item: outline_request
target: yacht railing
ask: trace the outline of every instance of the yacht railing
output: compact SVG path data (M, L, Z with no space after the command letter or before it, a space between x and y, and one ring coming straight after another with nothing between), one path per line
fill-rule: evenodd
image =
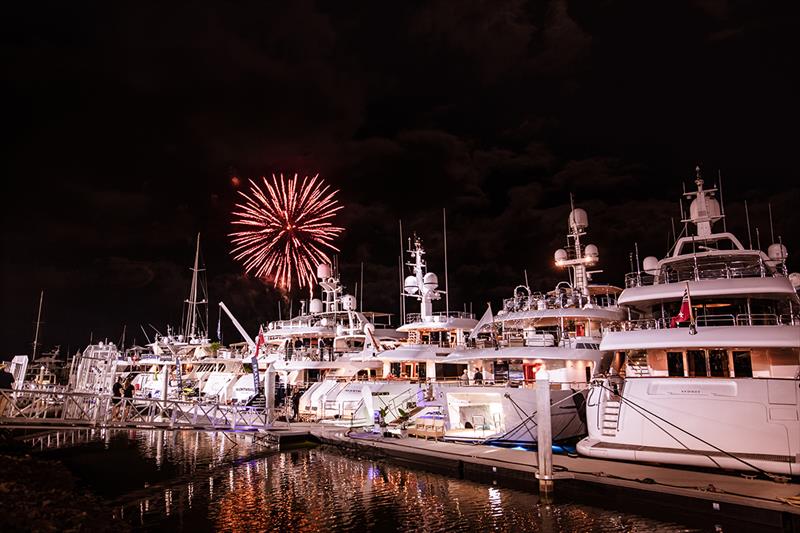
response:
M752 313L743 313L741 314L723 314L719 315L703 314L695 315L695 323L696 327L727 326L733 327L746 326L766 326L795 325L800 323L800 318L794 315L786 314ZM671 324L672 317L653 318L612 322L607 323L604 331L609 332L672 329ZM675 327L689 327L689 322L680 322Z
M713 279L729 279L738 278L769 277L782 274L774 274L767 269L763 262L732 260L733 261L681 263L680 265L666 264L657 273L642 271L632 272L625 275L625 282L626 288L658 284L662 284Z
M448 318L465 319L474 319L474 314L468 312L456 311L452 311L448 312L441 312L433 313L430 318L432 322L447 322ZM408 313L406 316L406 323L422 322L422 315L419 313Z

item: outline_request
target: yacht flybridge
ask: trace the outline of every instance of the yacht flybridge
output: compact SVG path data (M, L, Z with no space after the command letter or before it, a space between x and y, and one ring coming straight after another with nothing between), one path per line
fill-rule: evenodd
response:
M596 457L681 464L800 475L800 302L797 291L799 275L786 272L787 247L780 243L770 245L767 253L746 247L727 230L716 234L711 227L724 217L713 188L706 189L698 167L695 182L697 190L684 194L692 199L687 221L696 226L696 235L682 235L667 258L645 257L641 269L628 275L619 302L629 310L627 319L608 326L600 347L615 354L603 363L602 375L594 382L587 403L588 437L577 446L581 454Z

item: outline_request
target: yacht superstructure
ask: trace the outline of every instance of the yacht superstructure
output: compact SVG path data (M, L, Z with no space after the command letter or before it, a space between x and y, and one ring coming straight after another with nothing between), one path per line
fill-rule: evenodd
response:
M583 418L583 393L603 355L599 348L603 326L624 317L615 300L621 288L591 283L591 268L597 264L600 255L596 246L580 244L589 222L584 209L576 208L570 212L568 220L568 246L555 252L555 266L569 269L569 280L557 284L554 290L535 294L527 285L517 286L513 297L505 300L502 308L494 317L489 309L469 337L467 346L461 347L446 358L446 362L468 370L469 384L461 380L436 385L448 412L449 436L473 439L477 436L510 443L530 443L536 440L535 420L536 396L533 388L538 370L547 370L553 391L552 428L557 438L566 439L584 435L586 430ZM473 378L477 370L482 377L480 384Z
M796 475L800 473L800 303L796 274L788 275L786 266L787 250L781 243L772 243L767 253L745 247L731 232L713 232L712 225L724 217L713 188L706 189L698 167L695 182L697 190L684 194L692 200L687 221L696 226L696 235L680 236L667 258L645 257L642 268L626 276L626 287L618 301L630 311L627 319L608 327L600 348L615 354L604 363L603 373L594 383L587 402L588 437L577 446L581 454L596 457L681 464Z

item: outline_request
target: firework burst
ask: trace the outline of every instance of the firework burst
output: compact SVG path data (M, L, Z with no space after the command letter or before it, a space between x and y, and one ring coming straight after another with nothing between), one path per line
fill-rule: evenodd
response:
M324 250L339 251L332 242L344 229L331 224L331 220L342 207L334 197L339 190L332 190L317 173L313 178L305 177L298 184L298 174L286 181L282 173L279 180L273 173L271 181L263 177L263 187L250 180L249 194L239 191L246 201L236 205L234 225L247 228L230 234L234 248L231 253L237 261L241 261L246 271L259 277L271 279L275 287L290 291L294 285L311 288L315 281L315 268L319 263L331 263Z

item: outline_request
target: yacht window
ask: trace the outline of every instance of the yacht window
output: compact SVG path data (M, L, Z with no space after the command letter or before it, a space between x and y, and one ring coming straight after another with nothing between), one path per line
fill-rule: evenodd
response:
M668 368L668 376L675 376L682 377L686 374L684 374L683 352L667 352Z
M427 379L426 378L426 364L424 363L420 363L418 364L417 373L417 377L421 380Z
M727 350L709 350L709 363L710 375L713 377L730 377Z
M733 354L734 376L737 377L753 377L751 355L749 351L733 351L732 356Z
M689 370L688 377L704 377L708 375L707 370L705 352L704 350L689 350L687 353L687 359Z
M591 380L591 369L590 365L585 367L586 383L589 383Z
M401 363L397 362L393 362L391 363L390 364L390 373L399 378L401 374Z

